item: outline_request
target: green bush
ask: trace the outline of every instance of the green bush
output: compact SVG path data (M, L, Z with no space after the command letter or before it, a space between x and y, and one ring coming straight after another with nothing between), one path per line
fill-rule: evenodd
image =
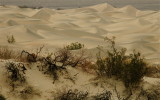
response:
M107 54L108 55L104 58L103 58L100 56L97 57L97 61L96 63L98 67L98 75L103 76L111 77L114 76L117 78L121 79L124 83L126 87L132 86L138 84L144 76L146 72L147 67L146 67L147 65L139 52L134 52L128 56L124 53L126 53L126 49L125 48L119 49L121 50L116 49L115 45L114 38L112 39L108 39L107 37L108 42L112 43L111 44L111 48L110 52L108 49Z
M80 49L84 47L84 46L85 45L78 42L74 42L76 43L71 43L71 44L66 46L67 49L70 50L75 50Z
M129 87L131 84L131 86L135 85L139 83L146 73L147 71L147 66L146 68L147 64L143 61L145 60L142 58L140 53L138 52L139 53L134 52L134 53L130 55L128 59L130 60L126 62L122 73L122 79L126 87Z

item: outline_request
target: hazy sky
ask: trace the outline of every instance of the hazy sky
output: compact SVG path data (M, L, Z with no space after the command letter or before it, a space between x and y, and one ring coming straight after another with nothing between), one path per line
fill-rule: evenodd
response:
M107 2L114 6L119 7L121 7L127 5L132 5L140 9L151 9L160 10L160 0L0 0L0 3L3 4L21 5L36 6L53 7L73 7L82 6L93 5L95 4Z

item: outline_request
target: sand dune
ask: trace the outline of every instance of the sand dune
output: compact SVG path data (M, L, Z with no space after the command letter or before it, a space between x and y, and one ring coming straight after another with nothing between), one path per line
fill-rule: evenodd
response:
M16 39L16 46L21 46L21 48L27 46L31 46L32 41L35 43L41 44L45 43L51 46L55 45L60 47L69 43L78 41L79 42L83 42L88 47L96 48L96 45L105 44L104 40L102 39L106 36L110 37L115 35L116 39L116 43L123 47L128 48L130 53L134 49L138 50L143 51L144 56L146 56L149 60L151 55L155 55L153 58L160 60L159 56L160 54L160 38L158 37L160 34L160 16L159 18L160 12L158 11L141 11L129 5L121 8L115 8L108 4L101 4L82 8L63 10L57 10L45 8L39 9L34 10L29 8L19 8L15 6L8 6L0 7L0 11L4 10L0 14L0 39L1 37L0 44L8 44L5 37L8 35L13 34ZM58 40L61 45L58 45ZM94 44L92 43L94 40ZM62 40L64 43L63 45Z
M6 45L11 47L15 49L35 50L44 44L46 51L53 51L59 47L63 47L73 42L79 42L85 44L86 52L93 54L92 57L94 58L98 52L97 46L104 46L105 50L109 44L103 38L108 37L116 36L116 41L117 47L122 47L127 48L127 55L135 50L140 51L149 63L154 64L160 64L160 11L142 11L135 8L129 5L121 8L115 8L108 4L101 4L82 8L63 10L58 10L45 8L39 9L21 8L14 6L0 6L0 45ZM122 82L116 80L108 79L105 80L101 83L93 81L93 78L95 78L94 74L86 73L77 68L67 67L67 70L72 78L75 79L75 83L63 77L59 77L61 78L53 84L53 79L39 71L35 64L30 64L31 68L27 68L26 75L27 84L31 86L41 92L39 96L34 96L31 100L54 100L53 94L58 91L66 89L76 89L88 91L92 95L96 95L100 91L106 89L113 92L113 85L117 83L118 90L122 92L124 88ZM11 95L12 94L5 80L6 76L2 74L5 72L4 65L7 61L0 60L0 93L4 94L7 100L23 100L21 99L17 99L18 94ZM152 86L151 84L158 84L155 82L159 82L159 78L151 78L145 77L143 85ZM13 44L8 44L6 36L14 35L16 42ZM112 95L113 100L117 100L115 94ZM135 100L134 95L131 98L131 100ZM112 84L112 86L107 84L106 83Z

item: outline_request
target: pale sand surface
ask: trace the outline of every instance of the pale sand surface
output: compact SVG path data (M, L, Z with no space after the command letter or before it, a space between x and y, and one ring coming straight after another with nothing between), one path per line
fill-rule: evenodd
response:
M160 11L150 11L152 10L145 11L141 11L131 6L126 6L122 8L115 8L108 4L101 4L93 6L75 9L61 10L57 10L45 8L40 9L20 8L14 6L10 6L0 7L0 45L5 45L10 46L16 49L22 49L33 50L43 45L49 50L53 50L57 48L62 47L73 42L78 42L83 43L88 50L88 52L93 52L97 53L96 48L99 44L101 46L105 46L108 44L103 40L106 36L110 38L115 35L117 46L127 48L127 53L131 53L134 49L141 52L144 57L151 63L156 64L160 64ZM93 94L97 93L99 91L103 91L103 88L100 86L95 87L95 86L91 84L89 80L95 76L93 75L82 72L77 69L68 68L74 78L75 74L79 73L76 79L76 84L73 84L71 81L63 79L63 78L54 84L52 83L53 79L40 73L37 68L33 66L32 70L27 70L26 74L28 83L32 86L38 89L41 93L41 97L36 97L32 100L50 100L52 96L51 93L59 89L66 88L78 88L83 90L87 90ZM20 100L8 94L8 88L5 83L4 78L2 74L4 72L4 68L2 66L0 69L0 86L4 88L2 88L2 92L8 99L6 100ZM15 44L9 44L7 41L7 35L14 35L16 42ZM149 78L144 78L149 84L156 83ZM5 61L1 61L0 65L3 66ZM154 79L152 80L159 81L159 79ZM108 80L109 83L112 80ZM121 82L117 84L122 84Z
M151 61L157 63L160 59L160 11L141 11L131 6L126 6L122 8L115 8L108 4L98 4L100 5L91 6L83 8L64 10L57 10L44 8L42 9L24 9L13 6L0 7L0 44L7 45L6 36L12 34L16 37L16 42L15 46L20 47L18 48L23 48L27 47L28 48L37 47L44 44L49 47L60 47L68 44L72 42L80 42L84 44L89 49L93 49L99 45L104 45L105 43L103 39L107 36L109 37L116 36L116 41L119 46L127 48L129 52L135 49L141 52L148 59L153 60Z

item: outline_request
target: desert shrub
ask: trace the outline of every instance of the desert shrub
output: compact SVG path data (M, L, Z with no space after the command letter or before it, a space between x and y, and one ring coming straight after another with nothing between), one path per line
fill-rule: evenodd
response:
M116 49L114 39L108 39L107 37L108 42L110 42L111 46L111 50L109 51L108 49L107 53L107 57L103 58L100 56L100 53L97 57L97 62L96 62L98 67L99 73L97 74L102 75L106 75L110 77L113 75L118 76L122 75L121 74L121 70L122 71L125 65L125 61L127 57L125 55L126 50L127 49L123 48L120 50Z
M87 96L88 96L88 92L84 92L76 90L69 90L59 95L56 100L86 100Z
M111 48L110 52L108 49L107 54L108 55L104 58L103 58L100 56L97 57L97 61L96 63L98 67L98 75L103 76L111 77L114 76L119 79L121 79L124 83L126 87L132 86L138 84L144 76L146 73L147 64L145 63L144 59L139 52L134 52L128 56L124 53L126 53L126 49L125 48L119 49L121 50L116 49L114 39L108 39L107 37L107 39L111 44Z
M37 62L38 59L37 59L39 55L44 47L44 46L41 47L36 50L36 53L31 53L27 51L23 50L20 55L19 59L20 61L32 63L33 62Z
M94 100L111 100L111 97L112 93L111 92L106 90L105 92L98 94L95 96L94 95Z
M71 43L71 44L66 46L67 49L70 50L75 50L80 49L84 47L84 46L85 45L78 42L74 42L76 43Z
M140 53L138 52L139 53L134 52L134 53L130 55L128 59L130 60L126 62L125 65L125 66L122 71L123 71L122 74L122 79L126 87L129 87L130 85L132 86L138 84L145 75L147 70L146 63L145 63L143 58L142 58Z
M9 42L11 44L16 42L15 37L12 35L8 36L7 37L8 44Z
M41 62L41 67L38 67L42 69L42 72L43 70L45 74L49 74L53 76L54 80L57 80L58 78L58 73L61 72L65 72L63 71L67 72L66 69L67 66L70 66L75 67L81 65L83 65L86 58L86 56L85 58L83 53L82 52L79 56L73 55L73 53L71 51L66 48L64 48L57 50L54 54L54 56L48 55L50 56L44 57L42 58L40 62ZM58 63L60 64L57 64Z
M6 98L2 95L0 93L0 100L6 100Z
M0 46L0 58L3 59L9 59L17 57L16 56L16 52L12 49L6 46Z
M8 77L11 81L12 82L16 82L17 81L23 83L26 81L25 78L25 76L24 76L26 68L25 68L24 64L20 63L17 64L13 62L9 62L8 64L7 62L5 66L7 70Z

